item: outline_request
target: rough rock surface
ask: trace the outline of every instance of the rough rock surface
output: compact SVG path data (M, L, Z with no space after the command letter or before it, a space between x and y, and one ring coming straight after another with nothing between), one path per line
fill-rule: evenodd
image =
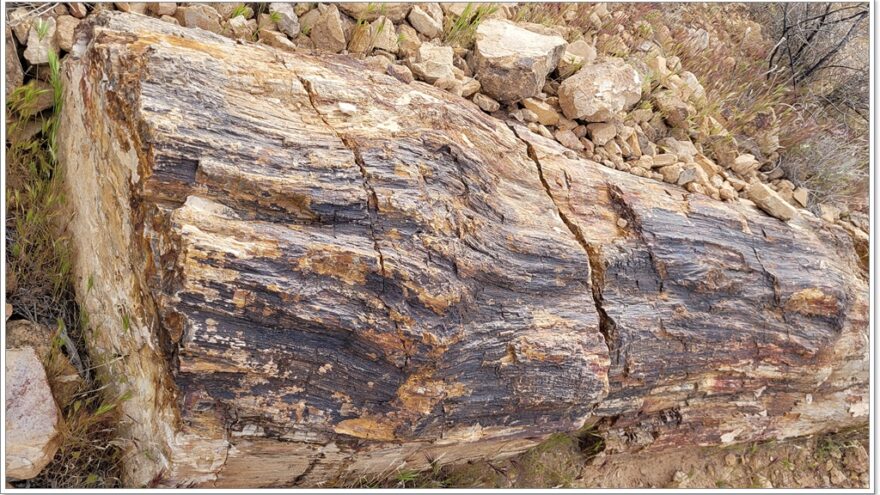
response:
M5 350L5 390L6 394L5 413L5 430L6 434L4 442L6 477L19 480L34 478L51 461L59 445L59 429L62 418L51 392L42 363L32 347Z
M6 25L5 32L6 41L5 56L5 83L6 81L5 92L7 100L10 94L23 83L23 70L19 59L16 52L16 45L13 39L11 29Z
M300 26L298 17L294 11L293 4L282 2L270 3L269 6L270 12L274 13L278 19L277 24L278 29L282 32L293 38L294 38L300 34Z
M88 46L65 66L65 122L60 139L73 211L71 225L78 293L97 331L91 343L96 362L104 358L112 388L132 391L123 428L144 453L126 466L128 483L192 484L216 487L314 485L343 477L515 454L556 432L595 422L610 449L633 450L692 444L711 445L804 435L868 422L867 284L847 233L805 216L783 223L746 204L725 204L572 157L572 152L519 126L514 130L461 99L424 84L407 85L350 60L284 53L137 16L105 12L94 18ZM123 316L131 321L127 333L119 330Z
M481 23L477 28L475 46L473 54L476 76L479 80L485 94L499 101L512 101L535 96L543 87L547 75L555 69L565 49L566 43L563 38L536 33L523 28L514 23L500 19L489 19Z
M638 102L641 96L641 78L634 68L617 58L611 58L600 62L585 66L572 76L564 80L558 89L559 103L566 117L570 119L581 119L592 122L608 121L617 112L628 109Z
M30 28L28 32L27 45L23 53L24 57L33 65L49 63L49 52L57 52L58 46L56 38L56 33L57 25L55 19L51 17L39 18L30 23Z

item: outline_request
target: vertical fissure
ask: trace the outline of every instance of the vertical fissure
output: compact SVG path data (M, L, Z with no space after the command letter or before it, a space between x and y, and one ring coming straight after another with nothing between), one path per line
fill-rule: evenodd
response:
M590 287L595 307L599 320L599 331L603 335L612 363L618 363L620 359L620 350L616 346L617 332L616 323L607 313L603 305L604 268L601 263L601 258L599 248L589 243L578 226L564 213L557 203L543 172L542 166L533 145L522 139L526 146L529 158L534 162L537 168L539 179L545 191L555 208L558 215L564 224L582 248L587 258L590 271Z
M381 280L381 291L377 298L382 305L401 343L401 347L404 351L404 362L400 369L406 369L410 360L407 342L402 333L400 327L392 309L382 297L386 290L387 275L384 256L377 238L375 225L378 221L378 196L369 181L367 169L359 148L355 140L341 133L329 122L318 108L315 91L310 81L296 74L296 76L306 91L312 108L328 129L332 131L340 141L352 154L356 165L361 175L363 188L366 196L368 221L368 227L374 250L378 258Z

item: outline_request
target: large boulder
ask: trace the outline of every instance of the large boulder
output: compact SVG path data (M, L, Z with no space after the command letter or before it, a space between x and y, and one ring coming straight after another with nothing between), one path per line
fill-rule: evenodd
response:
M43 365L34 349L29 347L5 350L5 429L6 433L4 445L5 453L6 476L12 479L21 480L36 477L52 459L60 444L61 413L52 394Z
M609 120L620 111L627 110L641 100L641 78L634 68L619 58L609 58L597 63L584 66L577 73L561 82L558 91L559 103L566 117L570 119L580 119L591 122L600 122Z
M537 95L545 83L547 75L555 69L564 51L567 42L561 37L541 34L519 27L515 23L500 19L489 19L481 23L477 29L473 57L476 77L480 82L484 93L497 100L506 102L519 100Z
M292 54L183 28L143 16L104 12L90 20L82 52L64 64L65 94L58 149L69 203L73 275L79 300L95 330L87 342L111 393L132 392L121 408L126 485L229 487L316 485L329 481L517 454L556 432L578 430L588 422L610 451L652 450L695 445L717 446L807 435L867 424L869 399L868 280L846 231L805 214L782 223L747 203L719 201L583 160L558 143L486 114L470 102L424 83L405 84L346 58ZM255 82L252 73L272 75Z

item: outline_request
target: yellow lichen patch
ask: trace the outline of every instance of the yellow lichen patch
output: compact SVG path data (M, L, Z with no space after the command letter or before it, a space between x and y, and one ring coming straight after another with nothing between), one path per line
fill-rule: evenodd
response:
M336 433L370 440L391 441L395 440L395 436L394 431L395 425L381 418L362 417L360 418L343 420L333 428Z
M433 379L433 370L424 370L409 376L404 384L399 387L397 395L405 409L424 415L429 414L436 404L447 397L459 397L468 392L462 383L449 384L442 380Z
M398 353L405 352L407 348L411 347L411 342L407 339L396 333L378 332L373 329L368 329L362 332L365 339L377 344L386 352L386 355L392 355Z
M795 293L790 297L785 306L785 311L796 312L812 316L835 316L839 310L839 304L837 298L832 295L826 294L817 288L808 288Z
M172 35L155 35L148 33L138 33L138 40L133 44L132 49L138 51L163 42L174 47L186 49L201 52L219 60L225 60L230 54L214 45L202 43L189 38L185 38Z
M514 362L523 361L537 361L559 363L566 361L575 347L579 347L578 336L581 332L574 329L566 329L569 325L562 323L566 326L538 327L528 335L519 337L512 345L514 354L512 357Z
M245 307L251 293L245 290L241 289L236 289L233 296L233 302L236 307L240 309Z
M297 266L300 271L309 272L334 278L342 281L350 285L361 285L365 283L367 274L376 268L370 264L376 260L369 258L364 258L362 254L345 251L340 251L337 246L329 245L312 245L307 253L297 261Z

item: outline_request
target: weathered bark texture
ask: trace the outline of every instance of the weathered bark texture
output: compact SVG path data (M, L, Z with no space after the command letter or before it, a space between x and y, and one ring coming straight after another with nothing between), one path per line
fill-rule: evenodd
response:
M349 60L287 53L141 17L107 12L80 28L75 56L66 64L62 152L72 203L79 296L95 328L91 345L113 387L133 393L124 406L133 455L127 466L130 484L249 486L315 485L345 477L517 454L555 431L570 431L594 421L615 449L727 443L805 434L867 422L867 284L846 233L811 218L782 223L749 206L732 206L566 156L561 146L488 116L466 100L421 83L403 84Z

